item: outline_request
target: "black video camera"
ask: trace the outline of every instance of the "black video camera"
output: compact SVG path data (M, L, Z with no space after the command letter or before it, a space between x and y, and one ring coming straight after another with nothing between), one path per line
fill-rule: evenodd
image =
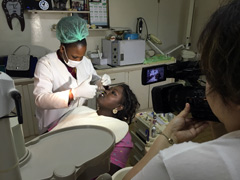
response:
M198 120L219 121L210 108L205 95L205 86L201 85L199 78L202 74L199 65L199 61L185 61L181 62L177 62L173 64L165 65L167 64L162 65L147 67L142 68L142 84L146 85L159 82L164 81L168 78L175 78L175 83L168 84L154 87L151 92L152 96L153 110L157 113L163 113L174 112L178 113L184 109L185 103L189 103L191 107L191 113L193 118ZM185 82L184 85L181 83L177 83L178 80L182 80Z

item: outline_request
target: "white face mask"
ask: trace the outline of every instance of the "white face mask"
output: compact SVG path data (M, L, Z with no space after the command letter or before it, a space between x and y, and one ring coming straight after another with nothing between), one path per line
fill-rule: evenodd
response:
M70 67L74 68L78 66L80 64L81 64L82 61L75 61L68 58L65 47L64 46L64 51L66 58L67 56L68 62L67 62L64 60L66 64Z
M78 66L80 64L81 64L82 61L75 61L68 59L68 62L65 61L66 64L70 67L74 68Z

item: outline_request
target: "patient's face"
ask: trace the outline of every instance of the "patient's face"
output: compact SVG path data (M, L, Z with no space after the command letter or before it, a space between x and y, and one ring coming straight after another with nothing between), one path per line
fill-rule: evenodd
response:
M105 90L104 93L97 98L97 102L99 107L102 108L109 109L111 111L115 108L122 104L123 98L123 88L120 86L113 86L115 87L111 87L109 90Z

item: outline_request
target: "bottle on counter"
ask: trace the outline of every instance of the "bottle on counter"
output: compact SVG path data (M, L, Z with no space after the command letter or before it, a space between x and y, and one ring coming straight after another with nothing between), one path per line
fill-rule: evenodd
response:
M155 138L157 135L156 125L157 119L156 121L157 118L156 113L152 112L153 117L150 128L152 128L150 130L151 134L150 132L151 138Z

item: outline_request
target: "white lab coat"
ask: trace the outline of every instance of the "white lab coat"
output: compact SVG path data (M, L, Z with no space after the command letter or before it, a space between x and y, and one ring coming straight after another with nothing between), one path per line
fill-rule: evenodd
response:
M96 77L100 79L92 65L91 61L85 57L82 60L81 64L77 66L77 80L70 74L64 63L59 60L56 52L47 55L39 59L35 70L34 79L34 89L33 93L35 97L36 111L36 115L38 122L40 133L42 133L52 126L67 112L73 109L78 106L80 106L85 102L86 98L79 98L75 100L68 104L69 98L69 90L76 87L88 78L92 74Z

